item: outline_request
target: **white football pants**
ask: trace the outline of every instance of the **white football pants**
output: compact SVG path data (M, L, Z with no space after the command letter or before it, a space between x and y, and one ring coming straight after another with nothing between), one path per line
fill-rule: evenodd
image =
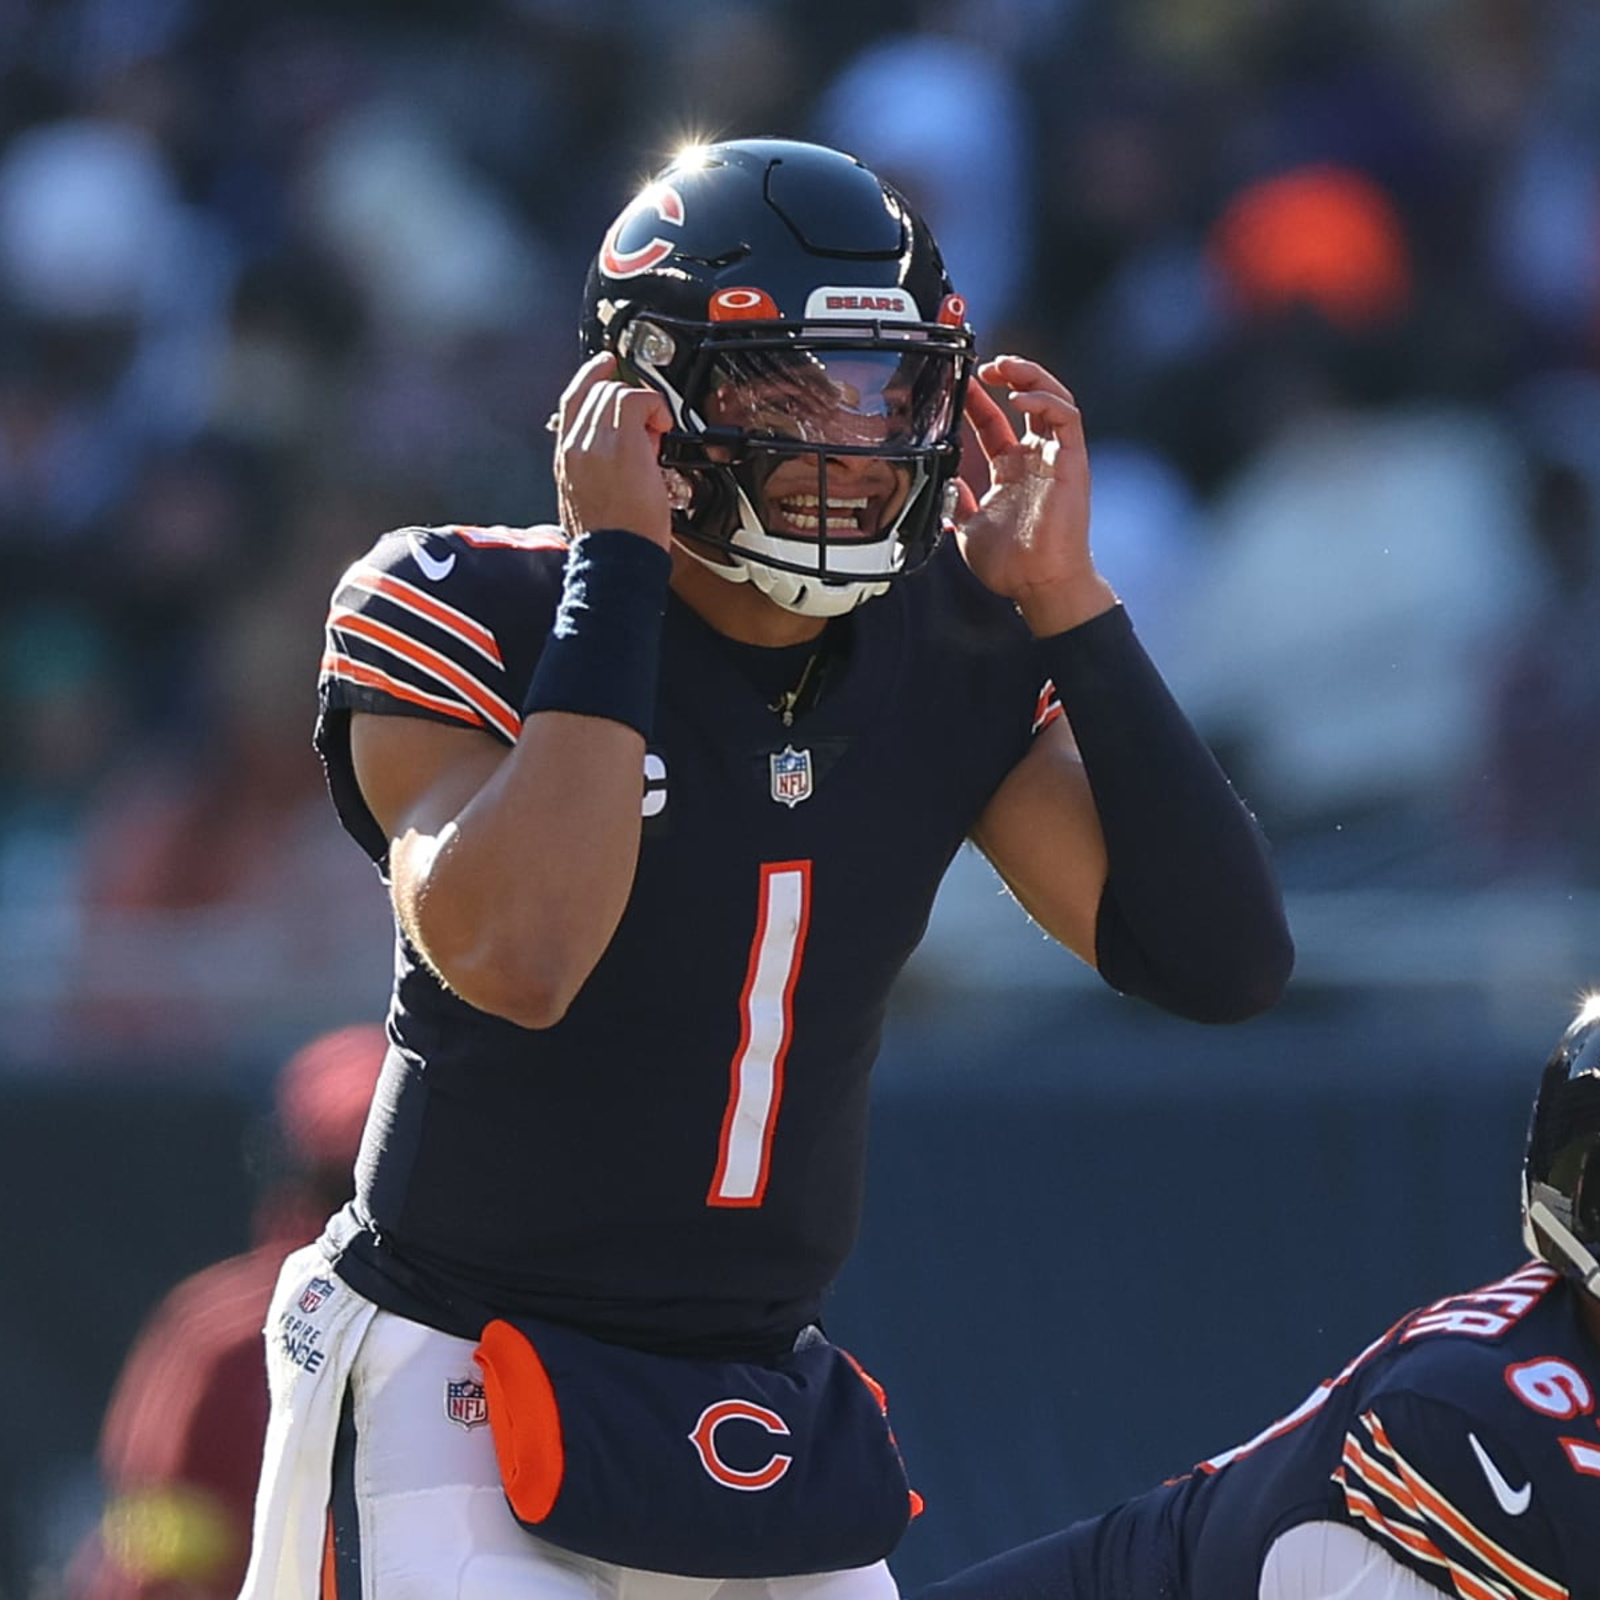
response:
M367 1312L352 1344L307 1379L303 1363L286 1373L281 1348L273 1385L274 1425L293 1412L295 1421L274 1430L291 1447L276 1450L270 1433L256 1519L257 1544L241 1600L334 1600L324 1566L339 1574L337 1600L897 1600L897 1588L885 1563L825 1574L767 1579L701 1579L636 1570L570 1554L531 1535L514 1519L504 1496L489 1428L479 1405L450 1405L451 1385L482 1378L473 1358L474 1345L361 1302ZM298 1537L275 1536L272 1505L298 1477L300 1505L328 1504L333 1434L346 1384L338 1381L340 1368L346 1375L354 1425L353 1497L334 1490L336 1519L354 1505L359 1555L326 1563L308 1560L311 1530L301 1527ZM302 1300L308 1281L328 1282L328 1266L312 1246L288 1258L268 1322L269 1372L273 1369L274 1333L287 1313L304 1349ZM360 1300L340 1281L336 1299ZM291 1446L296 1423L304 1449Z
M1275 1540L1262 1567L1257 1600L1439 1600L1440 1591L1416 1573L1402 1565L1358 1529L1341 1523L1313 1522L1296 1526Z

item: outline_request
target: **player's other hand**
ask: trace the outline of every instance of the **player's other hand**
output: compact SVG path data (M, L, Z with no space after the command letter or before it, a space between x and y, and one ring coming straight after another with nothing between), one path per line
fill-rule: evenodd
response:
M958 484L957 544L972 571L988 588L1014 600L1035 635L1058 633L1110 608L1117 597L1095 568L1089 542L1089 469L1081 415L1069 390L1039 363L1004 354L982 363L968 392L965 414L988 465L990 483L980 502L965 481ZM1023 419L1020 437L1006 408L989 391L1003 388L1008 406Z
M552 425L557 434L555 469L562 526L570 539L595 528L627 529L666 548L670 546L671 510L658 458L661 438L673 426L670 411L659 393L618 380L615 355L603 352L586 361L566 388Z

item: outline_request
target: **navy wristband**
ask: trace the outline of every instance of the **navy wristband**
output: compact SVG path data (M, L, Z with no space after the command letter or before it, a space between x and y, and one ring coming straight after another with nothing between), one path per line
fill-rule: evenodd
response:
M522 706L523 718L544 711L561 711L621 722L649 739L655 708L661 637L671 566L671 553L648 539L620 529L598 529L580 536L569 550L561 602Z

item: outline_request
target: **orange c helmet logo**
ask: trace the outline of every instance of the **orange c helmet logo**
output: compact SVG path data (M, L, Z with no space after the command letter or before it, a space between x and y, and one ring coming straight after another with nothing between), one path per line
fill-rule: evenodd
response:
M643 211L652 211L662 222L678 227L684 222L683 199L671 185L659 182L640 193L618 218L606 236L600 252L600 264L603 271L612 278L627 278L648 272L669 257L677 247L671 240L654 235L644 245L627 252L618 251L617 243L624 229Z
M764 1465L752 1471L736 1469L725 1462L717 1452L715 1437L718 1427L731 1420L751 1421L773 1436L789 1436L790 1430L780 1415L769 1409L748 1401L730 1398L715 1402L703 1411L688 1438L694 1446L707 1473L724 1487L744 1491L757 1491L769 1488L783 1477L792 1463L793 1456L775 1451Z

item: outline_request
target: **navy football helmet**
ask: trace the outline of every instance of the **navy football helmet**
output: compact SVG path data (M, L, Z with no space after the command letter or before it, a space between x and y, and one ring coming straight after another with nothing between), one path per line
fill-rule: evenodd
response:
M931 233L901 195L852 157L820 146L777 139L749 139L692 147L643 188L610 227L588 273L581 335L584 354L614 350L623 375L660 392L676 421L661 447L679 542L726 579L752 582L778 604L804 615L845 613L927 557L951 508L965 390L973 367L973 336Z
M1524 1240L1529 1250L1577 1281L1588 1292L1600 1299L1600 995L1591 996L1557 1045L1544 1070L1531 1118L1523 1170L1522 1221Z

